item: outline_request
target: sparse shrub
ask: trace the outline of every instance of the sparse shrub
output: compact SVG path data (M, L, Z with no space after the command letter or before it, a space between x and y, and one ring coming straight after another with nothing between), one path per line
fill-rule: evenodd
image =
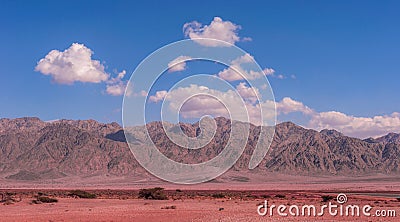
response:
M82 198L88 199L92 199L96 198L96 195L92 193L86 192L88 191L78 190L73 190L72 192L71 190L69 196L77 197Z
M37 199L38 202L45 203L54 203L58 202L58 199L45 196L38 196Z
M222 193L216 193L211 195L213 196L211 197L216 198L225 198L225 195Z
M38 195L35 200L32 200L32 203L35 204L50 203L54 203L58 202L58 199L46 196L43 196L45 195L41 193L39 194Z
M270 198L272 197L269 195L261 195L261 197L265 199Z
M160 200L166 200L168 199L164 192L164 188L158 187L154 187L156 188L145 189L141 189L139 192L139 198L149 199Z
M17 197L16 193L5 192L7 193L3 194L5 193L0 193L1 199L0 198L0 203L4 203L2 204L7 205L14 204L14 203L22 201L22 197L21 196Z
M281 198L282 199L286 197L287 196L280 194L275 195L276 198Z
M256 195L251 194L247 194L246 197L249 198L255 199L259 197Z
M321 198L322 198L322 202L327 202L334 199L334 197L329 195L322 195Z
M233 181L242 182L248 182L250 179L246 177L240 176L236 176L238 177L233 177L232 179Z
M225 209L221 207L220 209L219 207L219 211L221 211Z
M166 206L161 208L162 209L176 209L176 206L174 205L170 206Z

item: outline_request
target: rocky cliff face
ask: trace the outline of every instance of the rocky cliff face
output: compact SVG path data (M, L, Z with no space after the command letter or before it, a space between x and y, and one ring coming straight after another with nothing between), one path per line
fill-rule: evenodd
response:
M44 122L37 118L20 118L18 119L0 119L0 176L12 179L28 180L51 179L75 175L81 176L106 175L141 175L146 172L135 160L126 143L123 129L116 123L104 124L91 120L62 120L51 122ZM275 134L270 150L262 162L254 171L255 173L276 172L300 175L360 175L381 173L386 174L392 174L399 173L400 135L392 133L380 138L362 140L345 136L339 132L332 130L317 131L303 128L292 123L288 122L276 125ZM216 118L217 128L215 136L206 147L195 150L188 150L173 144L162 129L160 122L154 122L147 125L151 137L161 152L170 158L183 163L197 163L209 160L219 154L229 139L231 121L224 118ZM257 141L260 127L251 125L246 149L232 170L239 171L246 170ZM201 133L198 122L194 124L169 124L168 130L174 132L180 129L188 136L195 137ZM138 145L143 144L143 128L139 127L132 135Z

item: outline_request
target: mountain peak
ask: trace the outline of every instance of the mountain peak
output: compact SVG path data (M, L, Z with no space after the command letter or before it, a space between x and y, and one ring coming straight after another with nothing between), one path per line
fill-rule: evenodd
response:
M55 173L49 176L54 177L61 175L75 175L114 174L120 176L143 171L132 155L126 142L123 129L116 123L105 124L92 120L62 120L51 123L44 122L37 118L21 118L13 120L0 119L0 131L1 135L0 146L0 178L26 178L36 179L30 175L39 175L38 178L45 178L49 169L53 169ZM400 173L400 167L397 163L399 156L399 143L389 143L384 146L378 142L370 142L345 136L335 130L324 130L320 132L310 129L306 129L291 122L283 122L276 125L274 140L270 149L257 169L267 172L277 172L291 174L325 174L360 175L366 173ZM160 151L167 157L183 163L195 164L210 160L219 154L229 141L229 137L231 120L221 117L216 117L217 127L214 138L203 148L194 150L184 149L171 142L163 131L162 122L153 122L147 124L150 136L154 139ZM246 150L234 166L234 170L246 170L258 139L257 128L252 128L247 143ZM172 132L180 127L185 134L191 137L199 135L198 126L189 124L175 124L169 123L168 127ZM141 126L132 130L132 135L138 142L138 146L145 146L146 137ZM400 134L392 133L378 139L384 141L399 141ZM23 172L14 176L8 177L18 171ZM27 168L30 173L26 173Z
M320 131L321 134L331 137L335 138L345 136L342 133L336 130L332 129L324 129Z
M400 142L400 134L396 133L392 133L394 132L390 133L384 136L377 138L376 137L376 141L381 142L389 143L396 142Z

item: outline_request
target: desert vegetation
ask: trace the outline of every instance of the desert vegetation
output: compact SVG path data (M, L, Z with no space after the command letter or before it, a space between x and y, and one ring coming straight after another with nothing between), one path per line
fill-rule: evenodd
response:
M282 194L278 194L274 196L277 198L278 198L282 199L286 197L286 196Z
M322 202L327 202L334 199L334 197L330 195L322 195L321 198L322 198Z
M217 193L210 195L214 198L225 198L225 194L221 193Z
M36 196L38 197L34 200L32 200L32 203L36 204L49 203L54 203L58 202L58 199L46 196Z
M70 191L69 196L75 197L88 199L92 199L96 198L96 194L87 192L88 191L78 190L72 190L74 191Z
M17 196L17 194L15 193L10 192L6 192L4 193L0 193L0 203L5 204L3 205L8 205L18 202L22 201L22 197L21 196Z
M172 206L167 206L160 208L163 209L174 209L178 208L174 205L170 205Z
M139 192L139 198L149 199L158 200L167 200L168 198L164 192L164 188L158 187L154 187L156 188L145 189L141 189Z

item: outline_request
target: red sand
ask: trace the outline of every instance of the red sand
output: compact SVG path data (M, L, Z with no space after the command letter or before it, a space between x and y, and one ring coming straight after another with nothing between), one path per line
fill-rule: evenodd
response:
M281 205L290 205L295 204L300 206L306 204L311 204L318 206L325 204L321 202L322 191L318 192L260 191L249 192L251 191L225 191L233 193L230 197L220 198L213 198L209 196L199 196L199 191L183 191L186 196L177 198L173 197L168 200L119 199L101 199L106 197L102 195L95 199L57 198L60 202L52 204L30 204L33 197L25 196L22 201L11 205L0 205L0 221L204 221L208 222L215 221L321 221L319 220L332 221L399 221L400 213L400 202L393 197L375 197L368 194L357 195L353 194L348 194L348 202L345 204L357 204L360 206L368 204L374 207L371 213L378 209L396 209L396 217L383 217L385 218L372 217L332 216L327 213L323 216L319 217L311 217L303 216L295 217L291 216L285 217L280 216L275 213L274 216L258 216L256 207L266 199L261 197L265 193L270 204ZM209 193L218 193L224 191L206 191ZM162 209L168 207L175 206L176 209ZM285 197L276 197L275 194L280 194ZM177 191L166 191L171 194ZM336 196L335 192L328 195ZM255 195L256 197L249 196L249 194ZM337 204L335 200L330 201ZM97 192L107 192L105 190Z

